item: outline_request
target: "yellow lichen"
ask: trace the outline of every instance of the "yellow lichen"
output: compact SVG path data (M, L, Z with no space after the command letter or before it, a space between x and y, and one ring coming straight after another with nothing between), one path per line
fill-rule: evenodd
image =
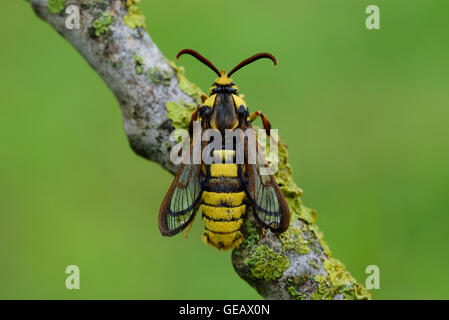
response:
M336 295L341 294L346 299L355 300L366 300L371 299L370 292L356 281L350 274L339 260L332 258L331 259L325 260L323 264L327 274L327 278L323 275L317 275L313 278L318 285L317 289L310 298L320 300L325 299L333 299Z
M139 0L127 0L126 5L126 9L128 13L128 14L124 16L124 23L130 27L130 28L134 29L138 27L146 28L145 17L140 10L137 5L141 1Z
M273 280L278 278L282 276L283 272L290 266L289 260L285 257L266 246L260 246L256 248L251 257L245 260L245 264L251 267L251 273L253 277L267 281Z
M319 241L322 248L327 257L331 258L332 257L332 253L327 243L323 238L324 238L323 232L320 230L316 224L312 224L308 226L309 230L310 230L314 233L316 237Z
M180 89L193 98L199 103L201 102L201 95L204 94L198 86L188 80L184 73L185 72L183 67L179 67L172 61L168 61L168 62L172 68L173 68L176 73L179 83L179 85Z
M283 251L289 250L293 250L300 254L305 254L307 253L311 250L308 246L308 241L302 238L301 231L294 227L290 227L286 232L280 234L279 238L281 241L283 245Z
M171 101L166 104L167 113L167 117L172 120L172 126L176 129L188 129L191 119L192 114L196 108L196 105L193 103L187 103L180 99L179 103Z
M346 270L345 266L338 260L334 258L330 258L332 259L325 260L323 264L326 271L328 273L328 277L331 282L334 286L341 286L346 285L349 281L349 283L353 283L357 281L346 271Z

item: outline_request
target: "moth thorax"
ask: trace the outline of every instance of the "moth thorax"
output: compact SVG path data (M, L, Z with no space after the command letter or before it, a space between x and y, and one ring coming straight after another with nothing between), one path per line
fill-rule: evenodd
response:
M235 150L213 150L213 154L214 160L218 163L232 163L234 162L235 154Z

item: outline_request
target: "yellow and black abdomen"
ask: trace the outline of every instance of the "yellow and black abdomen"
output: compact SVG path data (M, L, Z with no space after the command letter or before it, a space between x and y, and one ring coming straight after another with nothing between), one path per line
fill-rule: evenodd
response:
M205 243L214 247L225 250L232 249L240 245L243 239L242 233L240 231L246 211L246 194L238 176L238 166L234 163L219 163L212 164L205 170L209 170L209 178L203 187L202 199L201 201L202 215L205 227L202 238ZM229 150L222 150L223 154L236 152Z

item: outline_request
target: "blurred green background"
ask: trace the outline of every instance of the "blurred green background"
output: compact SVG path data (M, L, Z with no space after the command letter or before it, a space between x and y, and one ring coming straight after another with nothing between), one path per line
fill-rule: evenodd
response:
M318 210L318 223L334 253L360 282L365 283L365 267L374 263L381 268L381 289L372 291L374 299L449 298L449 147L449 58L449 1L407 1L322 0L306 1L214 1L144 0L141 7L147 18L148 31L165 55L172 59L181 48L195 48L220 67L227 69L256 52L269 51L277 57L279 64L275 70L268 62L258 62L234 76L250 108L263 110L288 144L296 183L304 189L303 203ZM0 131L2 146L0 157L0 298L41 298L258 299L259 295L236 275L229 255L206 246L199 240L203 225L199 219L188 237L162 238L157 227L157 215L160 203L173 177L159 166L136 156L130 149L123 129L120 109L111 92L77 52L47 24L37 18L26 1L3 1L0 28L2 47L0 51ZM186 68L188 77L206 91L214 78L213 73L193 59L185 58L181 62ZM381 12L381 30L366 30L364 9L371 4L379 5ZM79 265L81 272L81 290L67 290L65 268L71 264Z

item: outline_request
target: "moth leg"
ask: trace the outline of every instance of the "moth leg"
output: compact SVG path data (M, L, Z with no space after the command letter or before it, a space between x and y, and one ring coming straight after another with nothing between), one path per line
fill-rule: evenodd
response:
M259 116L260 116L263 124L264 129L265 129L268 136L270 135L271 125L267 117L260 111L256 111L250 115L249 120L251 122L252 122Z
M194 218L190 223L184 235L184 238L187 238L189 232L193 224L193 222Z
M184 235L184 239L185 237L186 239L191 228L196 217L196 215L194 212L195 216L192 219L192 220L189 225ZM198 208L198 207L194 210L196 211Z
M189 124L189 133L191 137L193 134L193 122L197 120L198 116L198 106L192 114L191 119L191 120Z

